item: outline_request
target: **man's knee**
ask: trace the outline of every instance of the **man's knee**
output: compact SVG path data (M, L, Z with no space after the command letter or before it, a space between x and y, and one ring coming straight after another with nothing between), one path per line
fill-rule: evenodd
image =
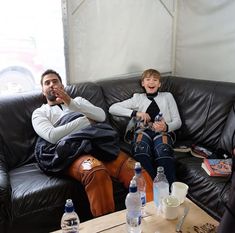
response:
M73 163L68 169L67 174L79 181L84 185L90 204L91 211L94 217L103 215L114 211L115 207L113 196L113 192L112 181L109 175L107 170L103 164L103 163L98 160L90 155L82 156L75 161Z
M79 181L84 185L86 185L90 182L97 182L97 183L105 180L106 179L110 179L109 175L106 168L105 167L102 162L90 155L84 155L75 160L69 168L67 173L71 176Z

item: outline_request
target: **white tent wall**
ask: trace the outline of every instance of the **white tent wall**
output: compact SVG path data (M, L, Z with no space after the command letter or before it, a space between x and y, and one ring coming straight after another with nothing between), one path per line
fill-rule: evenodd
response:
M235 82L235 18L234 14L235 10L235 1L231 0L215 0L211 1L199 0L178 0L177 22L175 60L174 75L203 79Z
M171 58L172 52L172 26L173 20L171 14L173 7L173 0L167 0L163 1L155 0L67 0L66 3L66 25L69 29L66 29L67 51L66 55L67 59L67 71L69 79L69 83L74 83L80 81L94 81L114 77L125 77L140 74L147 68L153 68L157 69L161 72L171 72L172 62Z

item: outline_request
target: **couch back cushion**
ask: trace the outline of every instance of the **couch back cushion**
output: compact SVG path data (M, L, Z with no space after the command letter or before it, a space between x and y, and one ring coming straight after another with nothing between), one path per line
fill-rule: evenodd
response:
M228 83L194 79L181 77L174 77L168 76L166 77L162 77L162 83L160 91L168 91L172 93L176 101L182 121L182 125L181 129L177 131L179 140L187 140L189 139L196 143L204 144L212 148L217 148L219 140L229 112L234 101L235 95L235 84ZM107 80L97 83L102 86L102 87L106 102L108 107L115 102L124 100L131 97L136 92L141 92L143 91L140 85L140 77L131 77L133 78L128 78L116 80ZM111 123L120 131L122 139L124 134L126 125L129 119L125 119L122 117L111 116Z
M107 109L114 103L122 101L132 97L133 93L139 92L143 92L143 90L140 85L140 77L133 77L131 78L118 79L106 80L97 82L97 85L98 84L102 87L103 93L107 107ZM123 139L124 134L126 129L126 127L130 119L125 117L121 117L115 116L109 114L109 120L111 124L118 132L120 136L120 139Z
M40 106L43 102L43 96L38 91L33 93L25 94L19 94L12 96L1 97L0 102L0 110L1 114L0 121L0 136L3 142L0 146L1 146L4 152L4 158L7 162L10 169L28 162L33 158L33 149L32 145L34 144L36 139L36 135L32 127L31 120L31 115L34 109Z
M228 153L232 153L232 149L235 148L235 103L234 103L229 114L225 125L222 132L218 148L222 148Z
M37 137L31 123L31 116L33 111L44 103L45 103L45 99L42 95L40 91L36 91L25 94L19 94L12 96L6 96L0 98L0 111L1 115L0 120L0 138L3 143L0 145L2 150L4 151L3 155L8 164L9 169L21 166L22 165L34 160L34 147ZM87 99L94 104L102 108L106 111L106 108L101 88L97 85L93 83L82 83L71 85L66 87L66 89L71 96L72 97L81 96Z
M232 122L228 117L231 111L233 111L233 106L235 103L235 83L221 82L216 82L214 93L212 100L205 131L204 130L203 140L207 144L212 145L216 145L217 148L221 148L225 150L227 150L227 146L221 146L219 143L222 136L222 132L224 131L224 128L227 123L229 120L228 125L233 124L233 128L234 130L235 119L234 117ZM231 139L230 137L230 141L231 143Z
M192 138L197 143L203 144L214 149L218 148L221 135L229 113L235 100L235 83L221 82L204 80L176 77L169 77L163 86L168 91L172 92L177 102L183 123L181 133L184 138Z
M162 91L168 91L172 93L177 103L180 114L182 121L182 126L178 133L178 137L185 140L190 139L197 143L202 141L204 132L206 127L207 119L208 114L210 110L210 104L213 94L214 89L214 85L212 81L199 80L186 78L176 77L167 77L165 81L162 86Z
M72 84L66 87L66 90L70 95L73 98L80 96L88 100L95 105L102 108L105 112L107 116L107 107L105 102L104 99L103 93L101 87L95 83L89 82L81 82L83 83Z

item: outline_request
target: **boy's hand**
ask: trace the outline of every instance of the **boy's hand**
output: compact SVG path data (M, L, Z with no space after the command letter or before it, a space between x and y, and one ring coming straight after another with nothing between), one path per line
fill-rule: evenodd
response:
M137 112L136 115L137 118L144 122L144 124L147 124L151 119L148 113L142 112Z
M164 120L160 120L162 121L156 121L154 122L152 128L153 126L153 129L157 132L166 132L167 128L166 124Z

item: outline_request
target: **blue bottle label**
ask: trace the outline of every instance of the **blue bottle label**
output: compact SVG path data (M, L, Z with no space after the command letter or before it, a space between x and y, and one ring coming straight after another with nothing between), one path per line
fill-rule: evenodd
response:
M144 192L140 192L141 198L141 202L142 206L145 206L146 202L146 193Z
M138 227L141 223L141 215L135 216L128 215L127 218L127 224L131 227Z

